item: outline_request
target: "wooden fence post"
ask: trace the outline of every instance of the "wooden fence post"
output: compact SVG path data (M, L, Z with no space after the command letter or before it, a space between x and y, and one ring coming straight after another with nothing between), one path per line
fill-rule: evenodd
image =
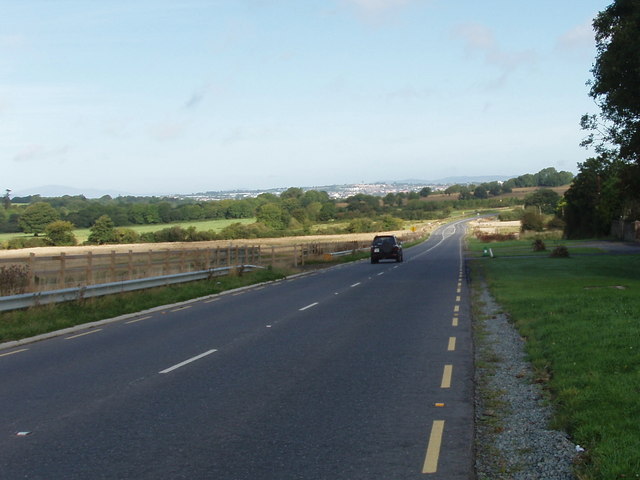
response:
M110 260L109 273L111 282L115 282L116 280L116 252L117 251L113 250L111 251Z
M28 265L28 292L35 292L35 255L32 251L29 256Z
M133 279L133 251L129 249L128 254L128 279L131 280Z
M93 283L93 258L92 253L90 250L88 253L87 251L86 273L86 285L92 285Z
M149 249L148 253L147 264L147 270L145 274L146 277L153 276L153 250Z
M65 279L66 275L65 271L66 265L66 257L64 252L63 251L60 255L60 266L58 280L58 285L60 288L64 288L65 284Z
M297 245L294 244L293 249L293 259L294 267L297 267L298 265L297 252Z
M272 246L271 249L271 265L274 266L275 264L275 246Z

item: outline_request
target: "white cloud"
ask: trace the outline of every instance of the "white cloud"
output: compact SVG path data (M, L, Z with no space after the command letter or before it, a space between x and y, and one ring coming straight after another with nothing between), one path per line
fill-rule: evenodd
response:
M346 2L354 5L366 11L371 12L377 12L388 9L392 8L401 7L411 2L413 0L345 0Z
M26 147L15 155L14 154L13 160L20 163L25 162L39 161L48 160L52 158L66 155L71 150L68 146L49 148L39 144L33 144Z
M583 24L576 26L569 30L559 37L556 44L556 48L563 51L587 49L593 48L595 41L595 36L590 19Z
M482 56L486 64L497 68L500 72L499 78L491 82L490 88L495 88L503 85L508 80L509 74L522 66L534 64L537 59L537 55L533 50L513 51L508 51L502 48L496 40L493 31L487 26L477 23L467 23L456 26L453 31L454 36L463 40L467 54L471 56L476 55Z
M184 123L166 122L164 123L158 124L152 127L150 132L153 138L159 141L166 141L175 139L179 137L184 133L186 129L186 125Z

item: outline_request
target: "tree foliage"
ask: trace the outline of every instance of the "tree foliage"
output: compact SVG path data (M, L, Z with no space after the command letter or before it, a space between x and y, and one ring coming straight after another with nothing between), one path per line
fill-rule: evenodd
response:
M77 240L73 232L75 227L71 222L60 220L47 224L44 231L47 238L51 245L56 246L72 246L77 244Z
M622 159L640 164L640 98L638 85L640 84L640 3L636 0L615 0L611 5L597 15L593 23L596 39L597 56L592 69L593 79L591 83L590 95L596 102L601 110L599 115L587 115L582 118L583 127L593 131L584 144L590 144L599 139L599 154L606 152L606 144L612 145ZM593 132L599 133L597 140Z
M25 209L24 213L20 216L19 225L25 233L33 233L37 236L39 234L44 232L47 225L59 219L59 214L49 203L43 202L36 202Z
M91 227L88 241L91 243L101 244L114 243L116 239L115 225L112 219L107 215L102 215L96 220L95 224Z

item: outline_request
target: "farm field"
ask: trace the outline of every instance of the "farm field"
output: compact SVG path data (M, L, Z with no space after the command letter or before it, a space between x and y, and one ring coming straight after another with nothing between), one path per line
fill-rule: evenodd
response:
M256 218L247 218L243 219L233 219L213 220L182 222L163 224L141 225L132 225L123 228L129 228L140 234L149 232L153 232L167 228L178 226L184 228L194 227L199 231L207 231L212 230L217 232L234 223L250 224L255 222ZM0 233L0 243L5 242L13 238L24 237L31 237L31 234L11 233ZM86 241L90 233L90 229L76 229L73 231L80 244Z

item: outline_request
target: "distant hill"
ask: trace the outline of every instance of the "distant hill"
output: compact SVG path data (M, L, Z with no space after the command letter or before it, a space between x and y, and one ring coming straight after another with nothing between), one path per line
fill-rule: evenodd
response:
M39 195L42 197L61 197L66 195L73 196L83 195L87 198L99 198L105 195L111 195L111 197L132 195L132 194L116 190L84 189L66 186L54 185L45 185L47 186L42 186L15 191L10 192L12 197L24 197L32 195Z

